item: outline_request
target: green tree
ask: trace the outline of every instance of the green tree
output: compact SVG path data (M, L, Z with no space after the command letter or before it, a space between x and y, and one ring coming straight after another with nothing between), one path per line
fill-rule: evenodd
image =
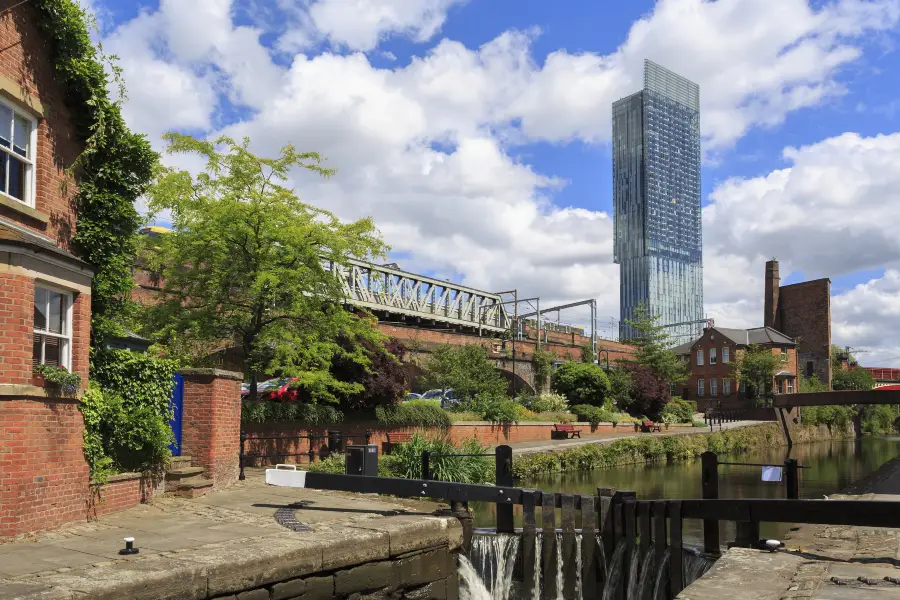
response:
M827 385L823 382L815 375L808 378L800 377L799 390L802 393L821 392L828 391Z
M551 378L551 386L554 392L564 395L567 399L570 405L591 405L599 407L603 407L609 395L610 387L609 379L603 369L596 364L590 363L565 362L556 369Z
M596 358L593 352L593 348L591 343L587 342L580 347L581 359L581 363L593 363Z
M147 312L147 330L196 365L213 351L237 345L242 351L254 396L257 376L264 373L298 377L309 401L334 401L362 390L360 384L337 381L328 370L338 354L363 364L369 364L363 344L352 344L350 352L337 342L339 336L380 344L380 337L371 322L343 309L341 284L332 269L352 258L365 259L383 254L386 249L369 218L345 224L326 211L303 203L285 183L295 168L328 177L334 172L321 166L322 159L317 153L299 153L288 144L275 159L259 157L250 152L248 138L239 143L227 137L204 141L171 132L165 136L170 154L194 154L205 160L205 171L195 177L185 171L163 168L149 191L151 213L170 210L173 233L143 242L142 255L149 268L163 276L162 302Z
M677 385L682 383L688 378L688 372L684 362L671 349L673 344L672 339L666 328L659 324L659 315L652 315L645 305L638 305L634 311L634 319L625 321L635 332L635 336L626 342L636 347L634 361L649 368L658 378L667 383Z
M610 384L610 397L616 404L619 410L625 410L625 407L630 406L632 400L634 389L634 383L627 367L621 366L611 368L607 373Z
M507 382L490 361L487 350L480 345L470 344L457 347L442 345L435 348L424 362L422 379L425 386L444 390L453 389L457 398L468 401L480 395L495 397L505 395L507 387Z
M875 381L872 375L868 370L859 368L845 370L841 369L834 371L832 379L832 388L835 390L870 390L875 388Z
M770 348L754 344L749 346L742 352L738 352L731 368L733 377L746 385L748 398L762 398L771 399L773 392L772 384L774 376L778 369L784 365L785 359L781 356L773 354Z
M539 347L535 347L532 359L536 392L539 394L544 390L551 372L553 364L556 359L556 354L552 351L545 350Z

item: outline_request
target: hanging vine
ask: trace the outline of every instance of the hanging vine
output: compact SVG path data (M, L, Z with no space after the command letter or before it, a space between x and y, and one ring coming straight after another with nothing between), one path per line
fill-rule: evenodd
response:
M135 234L141 221L134 201L143 194L151 180L159 158L145 136L131 132L123 119L120 102L111 99L108 86L115 85L124 93L118 68L93 44L89 33L92 20L80 5L71 0L31 0L30 4L36 13L38 28L48 44L57 79L65 85L65 100L77 136L84 141L84 150L71 168L79 189L74 199L77 212L76 233L72 241L72 250L95 269L92 287L92 348L96 348L105 338L122 334L133 307L130 296L133 283L132 268L135 256ZM104 67L104 61L110 65L110 73Z

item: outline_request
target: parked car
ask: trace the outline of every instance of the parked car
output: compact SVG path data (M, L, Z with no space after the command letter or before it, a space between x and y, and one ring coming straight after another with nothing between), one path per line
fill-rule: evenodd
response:
M455 395L452 389L443 390L441 389L434 389L426 392L422 397L424 399L438 399L442 408L447 409L460 405L460 400Z
M297 378L277 378L263 381L257 383L257 399L261 401L269 401L273 400L284 401L296 399L296 390L290 388L290 384L297 380ZM242 384L241 395L243 399L249 398L250 388L250 384L246 382Z
M421 399L423 395L416 393L409 392L406 396L403 401L403 402L407 402L413 400Z

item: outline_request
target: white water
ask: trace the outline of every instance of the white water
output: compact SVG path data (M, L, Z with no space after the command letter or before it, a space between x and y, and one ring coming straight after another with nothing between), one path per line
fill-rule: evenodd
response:
M459 596L460 600L493 600L491 593L487 589L470 561L463 555L459 555L458 577L460 586L459 591Z
M514 570L519 548L519 538L515 535L498 534L496 535L477 535L473 537L470 555L471 560L466 559L472 572L479 581L466 585L469 596L472 600L510 600L510 593Z

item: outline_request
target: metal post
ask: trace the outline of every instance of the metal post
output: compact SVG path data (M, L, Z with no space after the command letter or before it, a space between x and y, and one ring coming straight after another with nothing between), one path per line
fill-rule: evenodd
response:
M799 472L797 459L790 458L784 461L784 465L786 474L786 495L787 499L799 499Z
M371 441L372 434L371 430L366 430L365 435L365 444L368 445L372 442Z
M240 433L240 438L239 465L239 480L244 482L245 478L244 468L245 458L245 443L246 437L244 433Z
M597 302L595 298L591 303L591 312L592 334L592 361L598 356L598 346L597 323ZM607 353L607 372L608 370L608 351Z
M496 448L495 453L495 460L496 486L511 487L514 485L512 469L512 448L507 445L501 445ZM497 503L496 507L497 515L497 533L514 533L514 508L512 504Z
M516 339L518 336L518 300L517 289L513 290L514 300L514 317L513 324L512 347L512 395L514 399L517 395L516 364Z
M703 499L718 499L718 462L717 455L712 452L706 452L701 455L701 461L702 477L701 482ZM719 522L715 519L704 519L703 523L704 543L704 551L711 554L720 554L719 535Z
M541 350L541 320L540 301L539 297L536 301L536 309L537 327L537 331L536 348Z
M427 450L422 452L421 458L421 462L422 480L431 480L430 465L430 454Z
M308 453L309 463L311 464L315 462L314 436L311 432L307 434L309 445L309 449Z

